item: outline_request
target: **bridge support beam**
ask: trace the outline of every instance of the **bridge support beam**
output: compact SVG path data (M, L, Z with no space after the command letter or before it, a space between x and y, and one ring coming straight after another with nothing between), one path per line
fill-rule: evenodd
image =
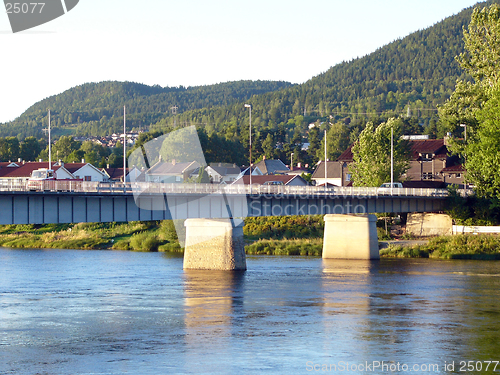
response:
M217 219L188 219L185 221L186 233L186 239L184 255L183 268L188 269L229 270L246 270L246 260L244 248L243 233L243 220Z
M330 214L324 217L325 223L323 248L322 257L326 259L362 259L367 260L376 259L380 259L376 223L377 219L375 215L352 215Z

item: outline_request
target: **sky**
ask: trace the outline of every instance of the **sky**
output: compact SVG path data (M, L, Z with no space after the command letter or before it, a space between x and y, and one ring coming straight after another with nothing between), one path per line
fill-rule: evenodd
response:
M369 54L384 45L418 30L426 28L476 3L471 0L253 0L80 0L77 6L61 17L32 29L13 34L5 11L0 12L0 123L13 120L38 101L84 83L112 80L137 82L150 85L171 86L194 86L241 80L278 80L301 83L327 70L335 64Z

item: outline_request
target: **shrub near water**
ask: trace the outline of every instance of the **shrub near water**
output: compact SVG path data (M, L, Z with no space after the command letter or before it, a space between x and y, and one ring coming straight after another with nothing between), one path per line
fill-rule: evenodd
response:
M466 235L444 236L432 238L428 244L411 247L396 246L392 245L387 248L380 251L381 257L403 257L426 258L457 259L477 259L492 260L496 259L500 260L500 237L492 235Z
M159 241L156 233L144 232L140 232L142 233L134 234L130 239L130 245L133 250L144 251L158 251Z
M303 239L279 240L280 241L263 239L255 242L245 247L245 253L252 255L298 255L321 256L322 252L322 246L323 242L322 239Z

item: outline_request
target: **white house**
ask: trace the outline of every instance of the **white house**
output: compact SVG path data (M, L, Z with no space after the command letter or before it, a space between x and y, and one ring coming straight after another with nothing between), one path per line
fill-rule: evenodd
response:
M242 170L235 164L215 163L217 164L212 164L205 169L207 173L210 177L213 183L231 183L235 181L239 176Z
M171 162L164 162L160 160L147 171L145 173L145 181L148 182L177 183L181 183L189 178L191 173L201 166L197 161L178 163L175 160Z
M60 164L73 175L78 179L81 179L85 181L92 181L100 182L108 180L106 174L91 164L89 163L61 163Z

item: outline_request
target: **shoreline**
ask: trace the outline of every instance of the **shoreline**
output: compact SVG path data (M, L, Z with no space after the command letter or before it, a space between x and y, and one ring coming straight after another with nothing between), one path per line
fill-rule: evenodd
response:
M51 225L13 225L0 227L0 246L15 249L31 248L38 249L122 250L134 251L184 253L178 242L174 224L170 221L156 222L102 223L90 223ZM500 260L500 236L485 234L476 235L468 234L432 237L407 240L408 239L383 240L379 241L380 258L414 258L459 259ZM263 233L254 226L254 231L245 235L245 254L250 255L322 256L323 238L322 233L307 233L305 238L287 238L288 233ZM259 234L266 238L258 238Z

